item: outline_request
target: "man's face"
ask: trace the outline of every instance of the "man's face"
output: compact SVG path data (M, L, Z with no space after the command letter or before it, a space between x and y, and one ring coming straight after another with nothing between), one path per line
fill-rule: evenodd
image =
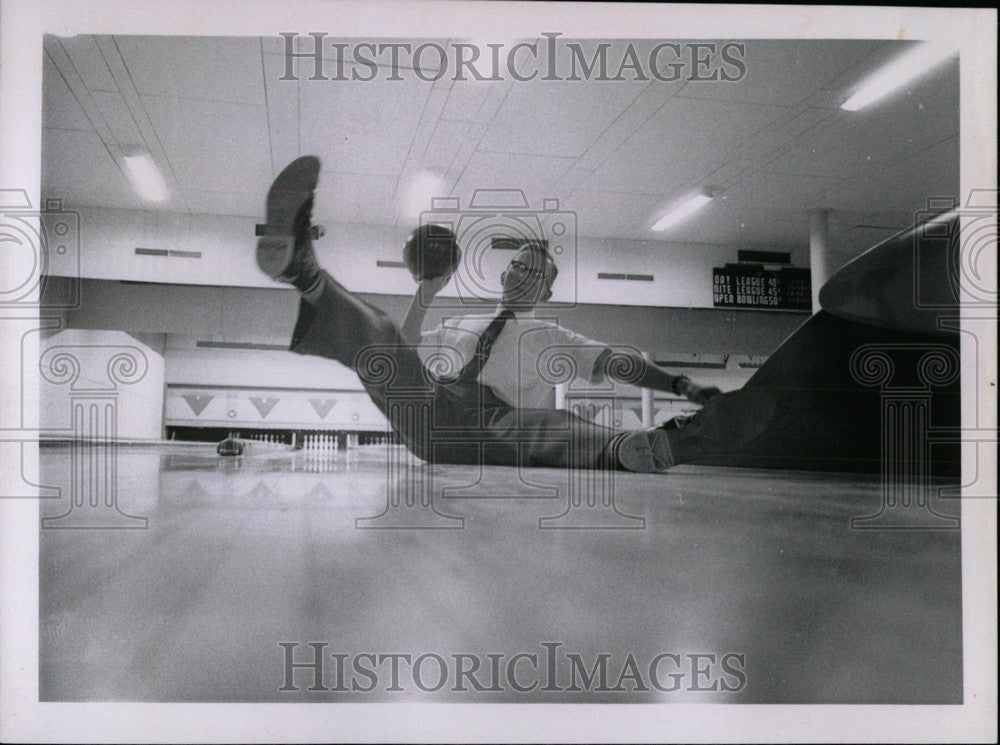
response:
M532 307L551 298L551 285L555 276L555 267L538 251L529 248L518 251L502 275L503 294L502 305L509 306Z

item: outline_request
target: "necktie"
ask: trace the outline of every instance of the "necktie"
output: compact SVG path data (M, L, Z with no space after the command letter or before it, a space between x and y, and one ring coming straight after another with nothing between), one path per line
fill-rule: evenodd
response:
M462 369L457 376L447 382L473 382L477 380L479 375L489 358L493 345L508 321L514 318L514 313L508 309L503 309L499 315L489 324L478 340L474 356Z

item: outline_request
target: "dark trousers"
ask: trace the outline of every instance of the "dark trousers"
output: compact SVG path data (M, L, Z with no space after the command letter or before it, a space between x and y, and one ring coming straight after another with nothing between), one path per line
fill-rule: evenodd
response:
M389 316L353 295L325 273L325 286L319 299L301 303L290 349L298 353L316 355L338 361L356 371L369 395L389 421L396 434L411 452L426 461L441 463L597 468L608 466L605 448L616 434L614 430L594 424L563 410L518 409L502 401L491 389L476 382L443 383L436 380L425 367L414 347L405 341Z

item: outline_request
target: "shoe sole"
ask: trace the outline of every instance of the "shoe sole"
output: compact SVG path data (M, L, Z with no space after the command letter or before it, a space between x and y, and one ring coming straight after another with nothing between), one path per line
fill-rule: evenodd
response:
M773 415L775 405L772 395L757 389L743 389L715 396L688 423L673 429L638 430L631 433L619 444L618 462L629 471L648 473L663 472L676 465L700 458L737 453L767 428Z
M650 473L664 472L675 464L666 430L656 430L638 430L630 433L620 442L617 453L619 463L626 469L633 472Z
M313 156L303 156L290 163L276 178L268 192L266 204L266 223L262 235L257 242L256 259L261 270L273 279L280 279L292 260L295 246L294 224L296 215L305 203L313 196L318 180L320 160Z

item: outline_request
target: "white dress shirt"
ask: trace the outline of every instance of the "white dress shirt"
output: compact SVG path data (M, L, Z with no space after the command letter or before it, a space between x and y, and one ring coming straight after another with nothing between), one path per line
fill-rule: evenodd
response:
M504 401L517 408L555 408L555 383L566 382L572 387L604 382L603 370L595 370L595 365L606 346L560 326L554 318L539 317L532 311L516 312L515 317L507 322L494 343L488 360L479 375L479 382L489 387ZM418 353L429 370L439 376L456 375L473 358L479 338L500 311L500 306L493 313L487 314L445 317L435 329L422 333Z

